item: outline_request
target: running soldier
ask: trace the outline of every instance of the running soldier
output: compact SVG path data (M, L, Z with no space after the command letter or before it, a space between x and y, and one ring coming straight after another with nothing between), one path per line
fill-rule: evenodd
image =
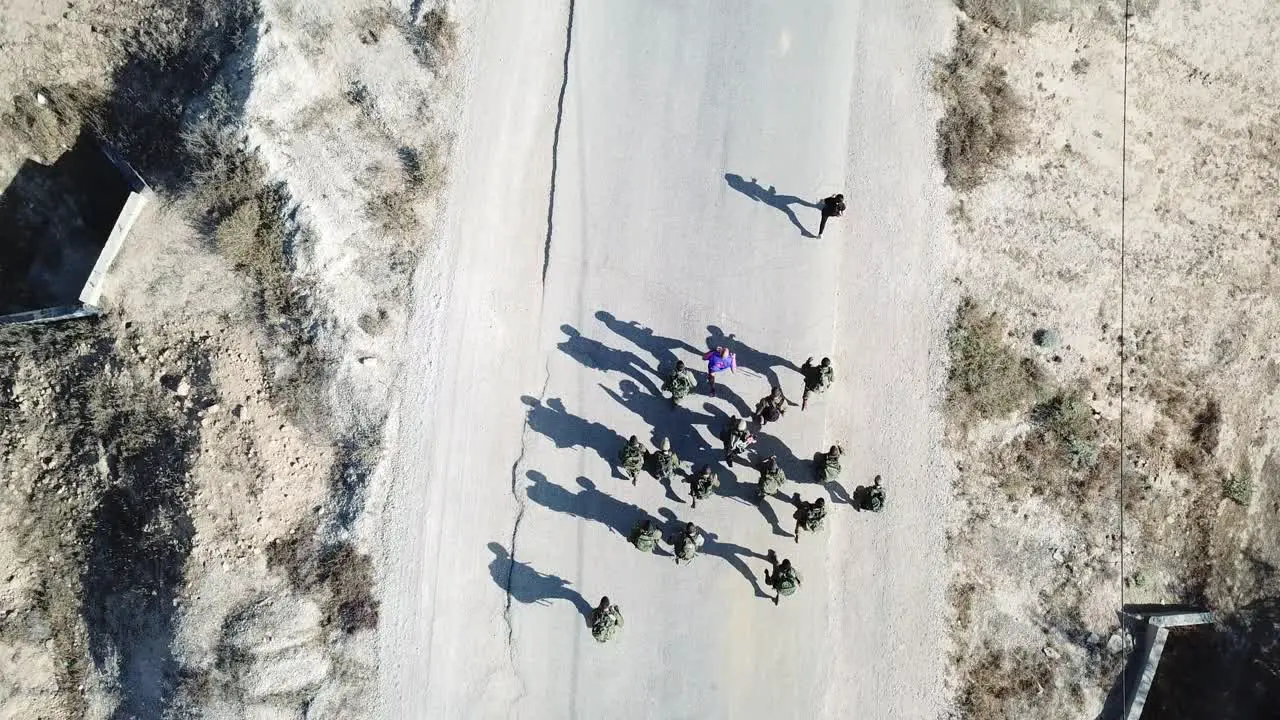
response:
M800 531L817 532L824 527L826 514L825 499L820 496L815 502L807 502L802 500L799 493L795 493L792 498L792 502L797 508L793 516L796 521L794 534L796 543L798 543Z
M773 600L775 605L779 604L780 597L784 595L789 596L795 593L801 583L801 579L797 571L793 568L789 559L785 559L778 563L776 552L771 549L767 557L773 565L772 572L765 570L765 584L775 590L776 594Z
M736 372L736 355L732 353L725 347L718 347L702 356L708 366L707 377L710 389L710 395L716 396L715 374L727 370Z
M786 477L777 460L776 456L770 456L759 463L757 468L761 474L758 483L759 495L758 502L778 492L786 481Z
M608 596L603 596L599 606L593 609L590 619L591 631L594 638L599 642L603 643L611 640L623 625L623 617L619 607L611 604Z
M840 217L847 208L842 194L838 194L823 199L821 206L821 217L818 237L821 237L828 219L831 217Z
M824 393L834 381L834 372L830 358L824 357L819 365L814 365L812 356L805 361L800 370L803 376L805 385L801 403L802 411L807 408L807 403L812 393Z
M635 547L645 553L652 553L654 549L658 546L661 539L661 532L656 526L655 521L651 518L647 518L636 527L633 531L630 540Z
M619 463L624 475L630 478L635 486L639 475L643 468L646 451L642 443L633 435L619 452Z
M681 464L680 459L670 447L670 442L669 438L663 438L660 449L650 454L651 468L656 478L665 483L670 483L679 469Z
M704 540L693 522L689 522L674 540L673 544L675 551L675 561L677 565L682 561L689 562L695 557Z
M670 393L673 406L677 405L691 392L696 388L696 378L691 371L687 369L683 361L677 361L675 368L671 374L665 379L662 389Z
M769 395L763 398L757 403L753 419L762 428L766 423L779 421L785 413L787 405L792 403L785 396L780 386L773 386Z
M886 501L886 494L882 485L881 476L877 474L873 481L873 486L867 489L861 508L874 512L880 512L883 508Z
M837 444L832 446L826 453L818 453L818 457L816 467L818 477L824 482L831 482L836 480L840 474L842 469L840 459L843 454L843 450L841 446Z
M731 418L729 423L720 436L724 446L725 460L728 467L732 467L736 456L740 461L746 462L745 454L749 446L755 442L756 438L748 431L745 419L736 416Z
M698 474L685 479L690 486L690 492L692 500L692 507L696 508L697 502L713 495L715 490L720 487L720 480L709 465L704 465Z

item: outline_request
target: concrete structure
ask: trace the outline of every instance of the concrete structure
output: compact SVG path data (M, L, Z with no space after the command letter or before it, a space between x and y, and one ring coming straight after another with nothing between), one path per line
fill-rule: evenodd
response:
M119 172L124 182L129 188L129 193L120 211L101 251L78 296L78 303L14 313L0 316L0 325L31 324L83 317L97 314L106 273L122 248L123 244L140 212L150 197L150 189L130 165L104 145L98 144L104 155Z
M1214 615L1210 612L1197 612L1184 609L1170 609L1151 611L1129 611L1124 613L1145 626L1143 652L1134 654L1130 661L1131 669L1126 678L1129 686L1126 691L1127 703L1122 716L1123 720L1136 720L1140 718L1154 681L1161 656L1168 638L1169 628L1214 623Z

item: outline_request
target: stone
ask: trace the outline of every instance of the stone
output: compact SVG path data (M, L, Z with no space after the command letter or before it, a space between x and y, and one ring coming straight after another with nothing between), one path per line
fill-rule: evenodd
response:
M174 392L180 397L187 397L190 393L190 385L186 378L182 378L177 385Z
M1124 638L1119 634L1113 634L1107 638L1106 649L1113 655L1121 653L1125 648Z
M1043 654L1050 660L1058 660L1061 656L1060 652L1050 646L1045 646L1042 650Z

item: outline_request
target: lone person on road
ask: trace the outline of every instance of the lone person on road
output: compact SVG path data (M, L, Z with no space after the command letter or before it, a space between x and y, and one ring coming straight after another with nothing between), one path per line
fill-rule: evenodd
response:
M846 209L846 205L844 201L843 194L836 194L822 200L821 207L821 217L818 237L822 236L827 220L831 217L840 217Z
M736 372L736 355L724 347L718 347L704 355L703 359L707 362L708 368L707 376L710 388L710 394L714 397L716 393L715 374L727 370Z
M814 393L824 393L834 381L834 371L830 358L824 357L819 365L814 365L812 356L805 361L800 370L804 379L804 389L801 406L802 411L806 409L809 398Z
M782 595L793 595L800 585L801 580L797 571L793 568L789 559L784 559L780 564L775 551L771 549L767 555L772 565L772 572L765 570L765 583L776 591L773 601L776 606Z
M620 608L610 603L610 599L606 596L601 599L600 605L592 610L590 621L592 635L598 641L603 643L609 641L623 625L623 618Z

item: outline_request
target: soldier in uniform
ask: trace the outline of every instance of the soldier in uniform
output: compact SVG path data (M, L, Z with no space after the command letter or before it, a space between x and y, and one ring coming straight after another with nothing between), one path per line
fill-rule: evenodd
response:
M720 480L709 465L704 465L698 474L689 477L685 480L690 486L690 492L692 500L692 507L696 508L698 500L709 498L720 485Z
M661 532L656 526L653 518L647 518L633 530L630 540L635 547L645 553L651 553L658 545L661 539Z
M704 540L694 523L689 522L681 531L673 541L675 552L675 561L677 565L682 561L688 562L695 557Z
M786 477L777 460L777 456L770 456L759 463L757 467L761 475L758 482L759 494L758 502L763 501L766 497L774 494L780 490L786 481Z
M837 444L832 446L826 453L820 453L817 462L817 473L820 479L824 482L830 482L836 480L840 474L842 469L840 459L843 454L843 450L841 446Z
M758 401L753 418L756 423L761 427L769 422L775 422L781 419L790 401L786 398L780 386L773 386L769 395Z
M874 512L879 512L883 509L886 499L886 494L882 485L881 476L877 474L873 481L873 486L868 488L862 503L862 508Z
M681 464L678 456L671 450L669 438L664 438L659 449L650 455L652 469L656 477L661 481L669 483L679 469Z
M642 443L633 435L619 452L619 463L625 475L630 478L635 486L639 473L642 471L646 452Z
M670 393L673 405L678 405L680 401L696 388L696 379L692 372L687 369L683 361L677 361L674 371L665 380L662 389Z
M721 438L724 445L725 461L728 466L732 468L735 456L745 462L745 453L748 447L755 442L755 438L747 429L745 418L731 417L729 424L721 434Z
M773 566L772 571L766 570L765 575L765 584L774 589L776 594L773 600L775 605L779 604L780 597L784 595L793 595L802 582L797 571L793 568L789 559L785 559L779 564L775 551L770 549L768 557Z
M610 603L609 597L603 596L598 607L594 608L591 614L590 623L593 637L600 643L609 641L623 625L623 617L619 607Z
M796 543L798 543L800 531L817 532L823 528L826 515L825 498L819 497L816 501L808 502L802 500L799 493L795 493L792 498L792 502L797 508L793 516L796 522L794 534Z
M830 358L824 357L818 365L813 364L813 358L809 357L800 369L804 379L804 390L801 403L802 411L807 408L807 403L811 394L825 392L834 381L834 372Z
M843 194L838 193L822 200L820 212L821 214L818 237L820 238L825 229L826 221L831 217L840 217L846 209L846 205L844 199Z

